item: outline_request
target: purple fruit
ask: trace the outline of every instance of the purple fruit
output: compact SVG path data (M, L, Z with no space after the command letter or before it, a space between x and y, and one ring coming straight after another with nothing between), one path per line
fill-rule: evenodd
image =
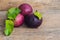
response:
M22 25L24 21L24 16L20 14L19 13L15 19L14 24L15 27L18 27Z
M30 7L32 6L26 3L23 4L22 3L19 7L19 9L20 9L22 14L25 16L26 15L30 15L33 11L32 7Z
M38 16L34 14L30 14L32 15L25 16L25 25L26 23L27 27L32 28L37 28L41 25L42 21L42 19L41 14L38 18ZM35 13L39 14L36 12L35 12Z

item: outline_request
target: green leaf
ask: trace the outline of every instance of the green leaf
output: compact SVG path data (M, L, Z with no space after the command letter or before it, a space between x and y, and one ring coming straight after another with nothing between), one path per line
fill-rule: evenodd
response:
M5 27L4 34L7 36L9 36L12 32L14 28L14 24L13 21L9 20L6 20L5 23Z
M36 10L37 11L33 14L36 16L40 19L42 18L42 14Z
M17 8L13 8L15 7L11 8L10 8L7 13L8 19L14 20L16 17L20 12L21 11Z

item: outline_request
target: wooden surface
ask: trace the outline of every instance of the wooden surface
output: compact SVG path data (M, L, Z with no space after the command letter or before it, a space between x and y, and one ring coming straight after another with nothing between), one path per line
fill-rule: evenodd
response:
M41 10L40 6L42 6L38 4L40 3L36 4L33 5L37 5L32 8L35 10L36 10L36 9L42 13L43 17L43 21L42 25L38 28L36 29L26 28L25 25L24 25L19 28L14 28L14 29L13 33L9 36L4 36L3 34L4 26L4 22L6 18L6 11L0 11L0 40L60 40L60 0L54 0L48 3L49 4L44 4L42 3L43 6ZM27 1L28 1L29 0L27 0ZM39 1L38 0L38 2L39 2ZM29 3L30 3L30 2L29 1Z
M57 7L60 9L59 5L60 7L60 0L0 0L0 10L7 10L11 7L17 7L21 4L23 3L27 3L31 5L33 8L38 9L39 9L39 10L44 8L47 7L47 6L56 8Z
M11 7L17 7L21 4L23 3L27 3L31 5L31 6L36 8L40 9L44 7L43 5L47 5L51 3L53 1L51 0L0 0L0 10L7 10ZM3 2L3 3L2 4L2 2ZM39 7L40 8L38 8L38 7Z

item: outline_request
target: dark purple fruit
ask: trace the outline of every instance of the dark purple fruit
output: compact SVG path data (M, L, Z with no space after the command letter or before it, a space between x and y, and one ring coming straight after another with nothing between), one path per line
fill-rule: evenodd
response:
M19 9L20 9L22 14L25 16L26 15L30 15L33 11L32 7L30 7L32 6L26 3L23 4L22 3L19 7Z
M33 14L31 15L25 16L25 25L26 23L27 27L32 28L37 28L41 25L42 21L42 18L40 19L36 16Z

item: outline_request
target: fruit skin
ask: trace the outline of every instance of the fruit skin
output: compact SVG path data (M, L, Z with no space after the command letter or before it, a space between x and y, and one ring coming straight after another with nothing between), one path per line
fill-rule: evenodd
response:
M16 27L20 27L24 22L24 16L22 14L18 14L14 21L14 26Z
M37 18L34 14L32 15L25 16L25 25L26 23L27 27L32 28L38 28L42 23L42 17L39 21L38 16Z
M19 8L20 9L22 14L25 16L26 15L30 15L33 11L32 7L30 7L32 6L26 3L24 3L20 5Z

